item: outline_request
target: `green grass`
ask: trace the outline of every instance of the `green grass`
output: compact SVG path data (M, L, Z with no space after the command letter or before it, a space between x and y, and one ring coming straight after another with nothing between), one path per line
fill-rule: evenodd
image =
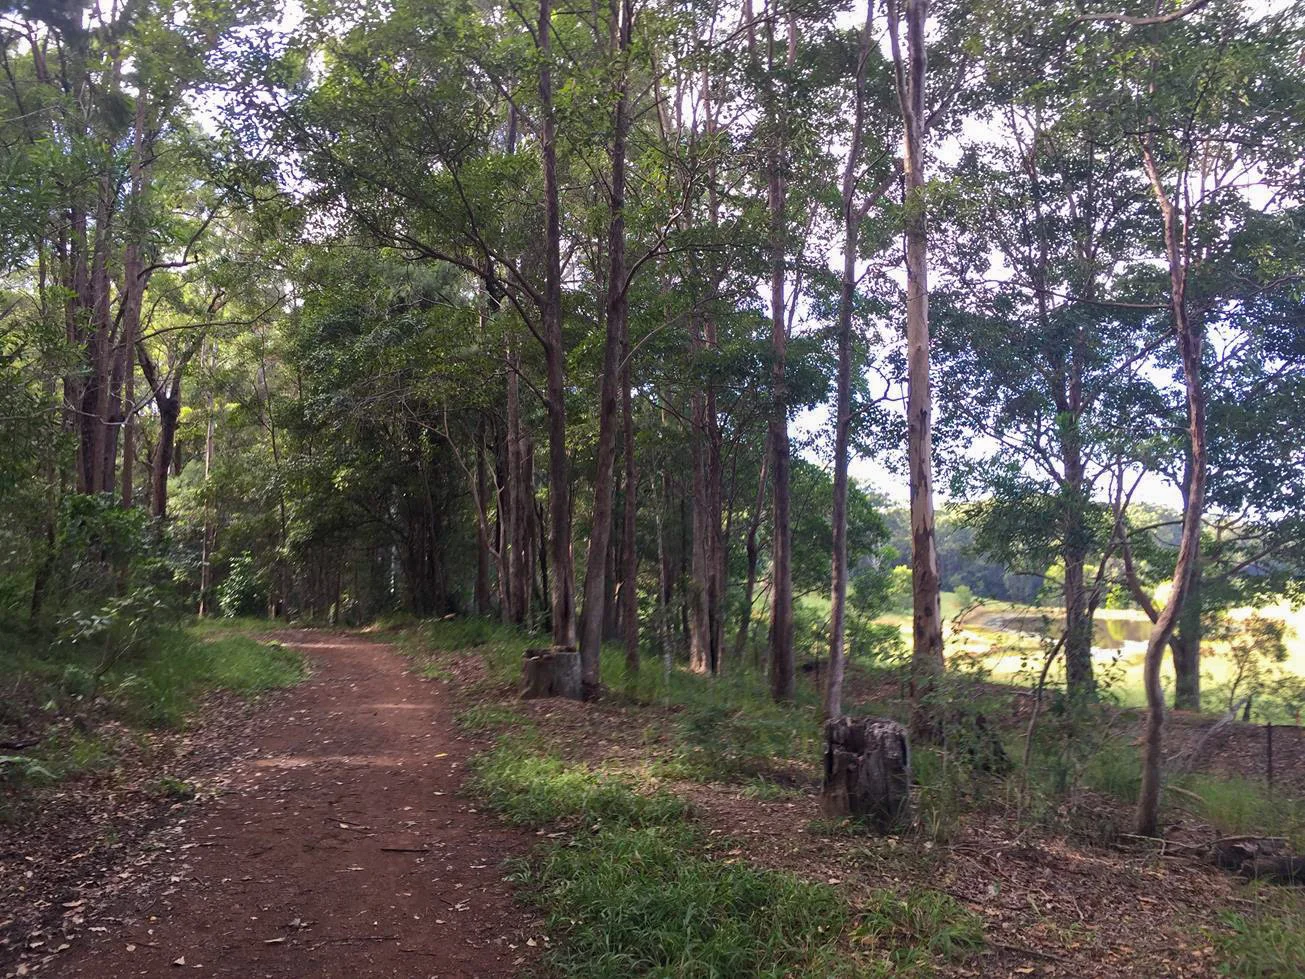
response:
M1210 933L1220 964L1220 974L1240 979L1294 979L1305 974L1305 907L1298 896L1284 893L1275 901L1247 913L1227 912L1220 915L1221 928Z
M101 719L116 719L131 728L182 728L204 694L223 689L248 697L297 683L306 673L303 657L278 645L259 642L234 625L220 628L207 624L161 631L149 644L100 673L98 656L63 647L45 647L33 639L22 645L11 641L0 647L0 674L13 678L22 696L6 707L1 720L41 732L41 742L21 756L10 756L0 764L0 784L15 789L48 784L91 772L113 769L122 748L130 744L120 732L109 738L96 731Z
M545 911L548 934L562 938L551 951L552 964L565 976L621 979L633 975L673 976L685 979L732 976L767 977L834 975L840 957L840 939L850 919L850 910L834 888L802 881L793 875L707 859L692 852L702 841L690 826L611 827L568 843L549 845L515 870L514 881L523 887L526 898Z
M1238 778L1203 775L1188 775L1175 783L1201 800L1196 806L1221 835L1257 835L1286 837L1293 849L1298 851L1305 846L1305 801L1271 794L1263 783ZM1193 808L1197 800L1181 797L1171 800Z
M542 637L533 637L514 627L479 618L470 617L422 621L413 625L406 625L399 620L394 642L399 651L413 660L419 673L431 679L449 679L452 675L450 668L455 660L470 653L478 655L487 667L487 683L493 686L513 685L519 678L523 651L533 645L547 645L547 640Z
M936 960L956 961L978 952L985 946L981 919L947 894L925 888L915 887L903 894L888 890L875 890L852 933L852 942L873 953L878 969L869 970L871 975L907 977L932 975Z
M476 761L471 790L510 822L536 827L561 827L565 837L514 863L513 877L525 898L546 913L549 964L563 975L607 979L636 975L678 977L888 976L928 976L938 958L959 958L982 946L977 920L944 895L920 889L903 898L881 891L859 915L834 887L730 859L713 859L707 836L694 824L689 806L668 792L640 792L632 782L534 753L519 740L506 739ZM883 971L894 963L902 967L896 972Z
M605 646L602 651L602 674L608 681L607 697L639 704L661 704L677 708L676 722L668 729L673 738L672 757L659 766L665 775L689 779L746 782L766 773L777 762L797 760L816 766L820 748L816 694L801 684L795 704L774 705L766 679L749 670L739 670L715 677L697 675L679 668L666 675L660 661L648 660L634 678L626 675L623 647ZM487 670L486 687L497 691L515 687L520 678L522 654L526 648L548 645L548 639L482 619L466 618L430 621L401 629L396 642L400 650L412 659L419 674L447 679L454 659L470 654L480 656ZM516 717L501 717L501 725L477 708L478 713L469 715L469 730L488 731L498 726L511 727Z
M534 730L534 726L516 710L506 706L495 704L479 704L459 711L455 717L455 721L462 730L474 733L494 733L509 730L517 734Z
M595 773L581 765L568 765L555 758L530 753L511 741L505 741L492 751L478 756L474 763L472 790L512 823L533 826L549 825L569 820L591 827L606 824L640 827L673 824L683 821L687 813L687 805L670 793L639 794L624 780Z
M835 949L849 919L849 910L834 889L744 864L713 861L698 853L705 841L690 821L688 806L668 793L639 794L629 783L528 751L509 741L477 760L472 790L511 822L533 826L571 826L573 834L563 842L548 844L514 866L513 878L527 899L546 912L550 963L564 975L580 977L673 976L680 977L830 975Z
M131 722L157 727L180 728L201 697L211 690L226 690L248 696L292 685L304 677L305 665L302 656L277 644L264 643L237 632L205 636L186 630L163 634L147 655L120 664L103 679L102 693Z

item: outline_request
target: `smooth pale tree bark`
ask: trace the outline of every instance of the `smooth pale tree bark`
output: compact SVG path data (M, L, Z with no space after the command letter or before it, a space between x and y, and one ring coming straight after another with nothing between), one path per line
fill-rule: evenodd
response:
M912 553L913 643L911 666L912 726L917 737L929 737L937 727L927 702L943 667L943 649L939 573L935 534L932 459L932 403L930 385L930 341L928 311L928 264L926 211L925 108L927 65L925 30L929 7L927 0L904 0L906 51L901 46L901 15L897 0L888 0L886 8L898 99L904 130L904 196L907 282L906 323L908 384L907 399L908 455Z
M606 331L599 409L599 437L594 488L593 521L588 550L584 586L584 608L580 646L582 691L586 700L598 695L600 688L600 658L608 577L609 546L613 527L613 483L621 373L621 352L625 344L628 302L625 234L626 143L628 96L625 67L620 65L613 111L613 137L610 149L607 300L605 313ZM609 12L609 53L620 62L630 45L632 8L631 0L612 0Z
M1142 159L1162 216L1169 275L1169 303L1172 328L1182 368L1187 415L1188 464L1185 471L1183 523L1168 601L1155 620L1148 641L1144 664L1144 685L1147 707L1142 764L1142 776L1136 815L1136 832L1143 836L1157 836L1162 774L1163 731L1165 704L1160 674L1164 653L1190 594L1199 560L1200 536L1207 476L1206 401L1201 370L1202 331L1198 320L1190 315L1186 297L1189 271L1186 244L1189 222L1166 187L1146 137L1142 139Z
M568 453L566 443L566 370L562 320L561 219L557 169L556 122L554 114L551 54L551 0L541 0L536 41L540 58L539 85L541 123L540 136L545 202L545 286L541 313L546 365L546 391L549 433L549 497L551 572L550 595L552 640L555 646L570 648L576 644L576 634Z

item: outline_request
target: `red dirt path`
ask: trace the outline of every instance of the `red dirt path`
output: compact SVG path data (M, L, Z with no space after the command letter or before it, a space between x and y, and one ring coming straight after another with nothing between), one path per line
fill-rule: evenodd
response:
M501 867L505 857L526 847L531 837L504 829L458 793L470 747L458 738L444 687L409 675L393 649L355 636L297 631L276 638L308 655L314 674L277 703L281 719L261 741L256 757L239 761L225 793L193 813L185 841L163 873L156 902L107 932L87 936L40 974L99 979L200 975L238 978L492 977L520 975L535 957L530 917L514 904Z

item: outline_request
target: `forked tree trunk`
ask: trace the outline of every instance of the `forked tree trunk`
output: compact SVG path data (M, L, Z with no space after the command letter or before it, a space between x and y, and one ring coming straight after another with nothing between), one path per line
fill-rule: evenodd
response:
M1148 641L1144 665L1144 682L1147 704L1141 783L1137 808L1136 831L1141 836L1157 836L1162 773L1163 728L1165 705L1160 673L1164 653L1190 592L1199 559L1200 535L1205 496L1207 461L1205 421L1206 401L1201 372L1202 333L1187 307L1188 268L1185 247L1187 223L1166 190L1146 137L1142 141L1143 161L1163 219L1170 283L1170 316L1184 379L1188 425L1188 465L1185 475L1183 523L1169 597L1154 623Z

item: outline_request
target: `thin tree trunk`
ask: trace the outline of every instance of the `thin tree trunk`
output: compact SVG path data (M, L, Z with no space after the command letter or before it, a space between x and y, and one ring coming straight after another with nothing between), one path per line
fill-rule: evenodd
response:
M477 614L486 618L492 613L491 600L490 569L491 552L490 532L487 521L483 519L477 519L477 567L474 591L474 598ZM487 481L484 454L484 428L483 423L478 428L476 451L476 504L479 512L483 514L486 506Z
M769 423L773 483L771 561L772 599L771 632L771 691L774 701L791 700L795 693L794 632L791 555L790 494L790 451L786 368L787 346L787 305L785 295L785 153L781 116L772 82L768 97L772 131L767 166L767 202L770 215L770 285L772 372L772 400ZM774 69L774 16L767 21L768 64ZM786 60L791 67L795 57L794 40L791 35Z
M1169 643L1175 675L1174 709L1199 711L1201 704L1200 658L1202 633L1201 612L1202 563L1198 552L1193 564L1190 588ZM1189 458L1184 483L1188 484L1190 480L1190 462Z
M1188 466L1185 475L1183 524L1169 598L1154 623L1148 641L1144 665L1144 682L1147 704L1141 779L1136 819L1136 832L1143 836L1157 836L1162 775L1163 730L1165 706L1160 674L1164 652L1189 594L1199 558L1201 524L1204 510L1207 463L1205 420L1206 401L1201 372L1202 332L1189 313L1186 297L1188 275L1185 222L1167 193L1148 143L1144 137L1142 147L1144 164L1162 215L1170 279L1170 314L1184 379L1188 426Z
M606 333L599 410L599 436L594 487L593 522L587 556L580 650L582 693L586 700L598 695L600 688L600 657L608 576L608 552L613 526L613 474L618 422L617 406L628 302L625 255L625 215L627 92L625 67L620 65L613 114L613 136L610 152L610 175ZM623 59L630 43L632 9L630 0L613 0L609 5L609 55L618 60Z
M134 505L134 475L136 418L135 393L135 347L138 334L145 284L141 240L144 234L145 153L145 92L137 92L133 133L133 148L130 170L131 199L132 211L129 217L129 240L124 249L123 270L123 303L121 355L125 377L119 415L124 419L123 444L123 461L121 483L122 504L127 507Z
M928 301L928 271L924 141L927 58L925 31L929 0L905 0L906 55L901 51L898 0L888 0L886 7L904 134L904 197L907 283L906 316L908 386L907 399L908 455L912 551L913 645L911 668L912 725L918 738L935 735L937 724L927 701L943 668L943 650L939 576L934 519Z
M576 634L568 452L566 444L566 368L562 321L561 225L551 64L551 0L541 0L536 41L541 59L539 75L540 112L542 119L541 142L545 204L545 289L542 313L547 380L546 387L549 429L549 482L551 581L550 597L552 638L555 646L572 649L576 643Z
M748 643L759 562L759 544L757 538L764 510L767 484L767 471L770 455L768 443L763 449L759 469L757 492L745 537L745 553L746 567L743 601L733 654L735 662L741 662Z
M866 19L859 50L855 79L855 96L852 132L842 182L842 207L844 223L843 268L841 280L837 339L838 357L836 384L834 470L831 522L832 528L830 659L823 709L826 721L841 716L845 661L845 627L848 568L847 535L847 515L851 398L852 330L856 283L856 266L862 213L855 198L865 113L865 97L869 56L872 45L873 0L867 0Z
M632 676L638 673L640 665L638 605L637 498L638 472L636 465L631 383L632 367L628 328L623 338L621 375L623 452L625 464L625 495L623 503L623 550L624 564L621 587L622 615L625 645L625 662L627 674Z
M211 379L207 396L207 416L204 461L204 478L203 482L204 514L201 562L201 575L198 615L201 619L208 614L212 581L212 558L215 542L216 533L210 487L210 483L215 447L215 400ZM216 369L217 355L217 345L214 341L210 354L210 365Z

